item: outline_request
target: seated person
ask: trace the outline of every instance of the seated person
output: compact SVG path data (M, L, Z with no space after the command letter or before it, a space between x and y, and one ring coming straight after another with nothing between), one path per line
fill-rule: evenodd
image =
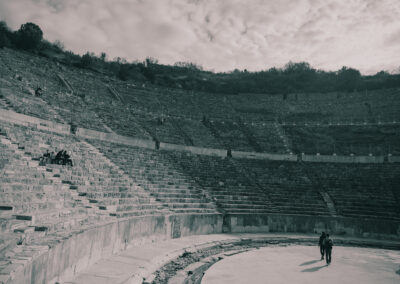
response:
M41 88L39 87L37 88L36 88L35 92L35 96L39 97L42 96L43 92Z
M54 162L56 164L62 164L63 154L63 150L60 150L55 157Z
M72 161L70 158L70 156L65 150L63 153L63 165L68 165L73 166Z
M48 150L46 150L46 154L45 152L42 157L40 157L39 161L39 165L44 166L49 163L51 163L50 156L50 154Z
M55 153L52 151L50 154L50 158L49 156L50 160L50 163L53 164L55 163Z

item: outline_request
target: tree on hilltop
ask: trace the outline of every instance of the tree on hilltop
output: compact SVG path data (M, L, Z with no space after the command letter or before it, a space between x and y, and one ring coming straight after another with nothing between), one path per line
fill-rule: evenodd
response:
M354 91L358 86L361 80L361 74L359 70L343 66L338 72L339 88L343 91Z
M43 38L43 33L39 26L33 23L29 22L28 23L21 25L20 29L17 32L17 46L23 49L33 49L31 50L37 49Z
M8 28L7 24L3 21L0 21L0 48L5 47L11 47L12 45L12 41L13 35L12 31Z
M86 52L81 58L79 65L79 66L83 68L87 68L93 65L94 61L94 54L90 54L89 52Z

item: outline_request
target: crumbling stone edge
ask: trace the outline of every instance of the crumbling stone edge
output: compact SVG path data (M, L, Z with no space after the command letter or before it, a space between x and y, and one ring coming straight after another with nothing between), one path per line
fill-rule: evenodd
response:
M208 243L190 248L185 248L175 254L168 259L164 259L164 262L153 272L143 277L143 284L157 284L161 283L176 284L200 284L205 273L212 265L225 258L237 254L242 253L262 247L273 246L303 245L312 246L316 246L319 237L294 237L290 236L286 237L278 237L272 236L270 237L258 237L234 239L230 239ZM388 242L380 240L362 239L339 238L335 240L335 246L361 247L400 250L400 243ZM185 265L183 269L176 271L172 277L160 278L160 272L164 270L168 270L168 265L190 254L197 254L196 257L200 256L199 260L194 262L190 262ZM201 252L218 247L220 249L214 249L217 253L201 258Z

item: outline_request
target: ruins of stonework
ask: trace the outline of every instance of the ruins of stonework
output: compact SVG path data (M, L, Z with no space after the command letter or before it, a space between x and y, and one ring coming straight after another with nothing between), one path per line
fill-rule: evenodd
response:
M333 282L333 275L355 272L359 278L340 283L396 283L400 277L400 113L400 90L396 88L353 93L349 96L334 93L289 95L285 100L275 95L240 94L229 96L130 84L104 74L60 64L38 55L2 48L0 56L0 283L201 283L239 283L256 283L264 278L285 275L287 283ZM329 232L335 243L332 266L326 268L319 260L318 237L322 231ZM43 162L43 154L62 151L68 152L73 165ZM38 84L44 90L40 97L31 92ZM258 265L239 270L241 262ZM385 273L369 276L374 269Z

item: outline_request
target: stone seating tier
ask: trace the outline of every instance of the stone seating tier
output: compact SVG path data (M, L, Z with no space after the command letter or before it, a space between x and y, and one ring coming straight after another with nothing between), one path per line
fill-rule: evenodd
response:
M332 198L339 213L345 216L368 216L374 218L400 219L399 191L397 182L399 178L399 168L397 164L390 165L352 164L339 165L337 164L317 164L311 163L306 165L311 170L317 174L322 187L324 187Z
M125 195L116 196L115 193L131 193L130 198L131 202L136 201L143 207L147 201L149 205L157 203L153 197L150 197L148 192L141 188L126 176L123 175L121 170L115 166L97 151L95 148L84 142L79 142L71 137L56 135L35 130L35 129L24 127L7 125L5 128L13 140L19 143L18 147L30 152L30 156L38 157L42 155L46 149L50 151L54 149L65 149L70 153L74 166L48 165L44 168L46 174L61 181L60 182L74 197L73 202L77 202L82 206L88 210L96 211L96 208L105 211L102 213L97 212L96 214L110 213L115 210L114 205L119 204L120 200L129 196ZM91 195L89 193L102 193L104 194ZM113 198L107 193L114 193ZM123 206L118 209L122 210Z
M21 151L18 146L10 140L3 134L0 145L1 159L7 159L4 168L0 170L0 222L1 226L0 243L0 257L3 258L5 253L9 253L17 244L18 242L29 243L41 238L47 234L53 234L58 231L65 230L70 230L92 222L96 222L105 218L100 215L94 215L86 208L75 200L74 195L61 181L59 178L53 176L52 172L47 172L44 167L38 166L38 161L32 161L30 156ZM4 127L2 126L2 133L5 134Z
M358 126L354 125L352 126L284 126L285 132L292 142L294 153L300 153L313 154L318 153L328 155L334 153L362 155L374 154L375 155L384 155L388 153L395 155L400 154L400 126L396 125L390 125Z
M1 49L0 54L1 65L0 73L5 74L0 93L9 101L5 103L0 99L0 106L7 108L11 107L18 112L58 122L74 122L77 126L108 132L113 131L119 134L148 139L158 137L161 142L166 142L217 148L229 147L235 150L254 150L254 145L260 145L263 152L283 152L288 151L271 125L277 120L287 123L301 124L305 122L321 123L336 122L391 121L400 119L398 110L400 105L399 89L393 89L347 93L309 94L289 94L286 100L282 100L282 95L260 94L248 94L226 95L176 90L151 86L140 86L131 82L122 82L106 75L69 66L65 66L40 56L9 49ZM217 138L201 121L203 115L215 122L215 130L220 134ZM240 116L255 142L250 139L246 130L240 129L234 124ZM37 86L41 86L44 91L42 98L33 97L32 92ZM316 143L324 144L328 138L323 134L312 136ZM293 143L300 146L297 152L307 152L309 147L300 143ZM65 86L57 75L62 76L74 91L70 94L69 88ZM167 122L163 125L153 124L160 117L165 117ZM377 152L381 148L387 148L388 141L377 144ZM109 90L109 86L115 90L122 100L117 99ZM399 143L395 141L389 143L393 149ZM358 149L364 154L368 154L366 147ZM344 143L351 144L354 139L347 139ZM341 147L337 147L336 154L342 153ZM327 153L332 153L332 147L328 147ZM387 137L383 134L375 136Z
M216 212L216 205L207 199L200 187L192 180L178 171L167 161L156 151L149 150L133 147L129 147L121 145L115 145L98 141L91 141L91 143L97 147L111 160L127 173L134 181L145 189L149 191L156 200L175 212L177 210L181 211L186 210L189 212L209 212L211 211ZM175 196L179 196L181 198L171 198L168 194ZM192 202L188 203L189 199Z

